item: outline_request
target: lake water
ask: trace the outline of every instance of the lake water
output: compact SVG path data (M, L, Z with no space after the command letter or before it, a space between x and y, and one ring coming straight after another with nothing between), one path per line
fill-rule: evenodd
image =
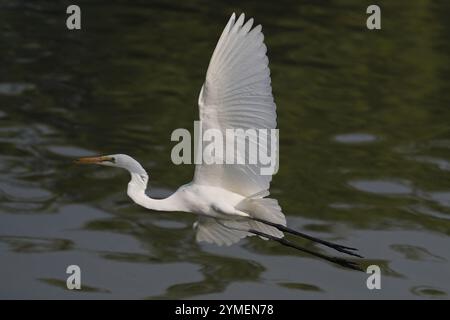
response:
M330 2L326 1L227 2L187 1L172 2L78 1L82 11L82 31L68 31L65 26L67 1L8 1L0 2L0 298L112 299L117 298L159 299L176 298L350 299L373 298L449 299L450 292L450 41L450 5L445 1L381 1L382 31L368 31L365 26L367 1ZM279 200L291 228L361 249L363 265L378 264L382 270L381 290L367 290L367 274L351 271L257 238L246 239L229 248L195 243L192 225L196 217L182 213L157 213L140 208L126 197L127 173L119 169L74 166L71 162L76 157L97 154L128 153L140 161L149 170L152 196L166 196L192 179L193 166L175 166L170 159L170 133L177 128L193 129L193 121L198 118L197 99L210 57L222 29L232 11L244 11L263 25L270 62L280 133L280 169L271 186L272 196ZM83 291L66 290L66 267L72 264L81 266ZM333 253L305 241L297 241L308 248Z

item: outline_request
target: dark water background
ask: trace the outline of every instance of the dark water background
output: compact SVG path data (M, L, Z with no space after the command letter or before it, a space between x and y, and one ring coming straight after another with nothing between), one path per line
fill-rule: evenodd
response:
M82 31L68 31L65 26L67 1L38 1L0 0L0 298L283 298L450 298L450 74L450 3L446 1L377 1L382 10L382 31L368 31L365 26L367 1L222 1L213 3L209 1L78 1L82 11ZM172 165L170 133L176 128L192 128L197 116L197 98L210 56L231 12L245 12L263 25L269 57L281 139L280 170L273 180L272 192L284 209L291 227L331 240L358 247L366 258L364 265L377 264L382 268L382 290L370 292L366 287L367 275L346 270L260 239L247 239L229 248L195 243L192 228L194 217L184 213L153 213L134 205L125 193L129 175L119 169L73 166L70 161L75 157L96 154L127 153L140 160L150 173L152 196L165 196L192 179L193 167ZM65 289L66 267L72 263L81 266L83 292L71 292ZM308 248L322 249L303 241Z

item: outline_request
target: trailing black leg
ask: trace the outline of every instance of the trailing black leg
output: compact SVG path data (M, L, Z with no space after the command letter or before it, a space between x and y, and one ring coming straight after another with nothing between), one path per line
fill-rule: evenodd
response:
M259 218L251 217L252 220L263 223L270 226L274 227L281 231L294 235L307 239L331 248L340 252L356 257L363 258L362 256L352 251L356 251L356 248L348 247L334 243L314 237L292 229L287 227L280 224L270 222Z
M285 246L294 248L301 251L317 257L350 269L361 271L363 270L357 263L341 258L337 257L333 257L318 253L297 245L295 243L291 242L286 239L273 236L253 229L249 229L248 232L259 236L264 237L277 242Z

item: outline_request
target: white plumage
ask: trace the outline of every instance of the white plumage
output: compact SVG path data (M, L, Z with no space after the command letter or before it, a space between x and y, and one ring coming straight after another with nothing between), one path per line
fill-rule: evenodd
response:
M134 159L127 155L120 154L96 157L80 158L77 163L90 163L123 168L130 172L131 180L128 185L127 193L132 200L139 205L152 210L165 211L183 211L199 215L199 220L194 225L197 240L223 245L230 245L247 236L256 235L267 238L349 268L362 270L352 262L343 259L326 256L298 246L283 238L283 231L311 240L353 256L360 256L350 251L356 249L343 246L309 236L286 227L286 220L276 199L267 198L272 176L261 174L261 162L252 163L249 159L251 147L257 146L256 150L268 155L268 136L260 135L251 138L244 154L237 154L237 158L242 158L245 164L221 164L220 160L213 163L196 165L193 181L179 188L176 192L166 199L153 199L145 194L149 177L143 167ZM226 137L226 129L276 129L276 107L272 94L269 65L260 24L252 29L253 19L246 21L243 13L236 19L234 12L220 37L211 59L206 75L206 79L201 89L198 101L200 118L203 131L214 129ZM212 157L225 157L215 153Z
M252 29L253 19L249 19L244 25L245 15L241 14L236 22L234 12L222 33L212 56L206 75L206 80L200 92L199 99L199 111L204 131L211 128L221 130L225 137L225 129L276 129L276 107L272 94L270 71L268 66L267 49L263 41L262 27L259 25ZM269 189L272 175L260 175L260 164L249 164L248 152L244 155L246 164L223 164L197 165L193 182L202 185L210 185L220 187L250 198L242 200L239 206L240 210L270 221L285 225L286 221L276 200L271 199L251 198L253 194ZM231 231L222 224L242 230L254 229L277 236L282 238L283 233L276 229L254 221L237 222L224 221L216 221L212 219L200 219L197 225L197 240L229 245L250 234L240 231ZM267 146L267 140L249 140L250 144L258 144L258 148L265 150ZM250 145L247 150L251 149Z
M260 161L253 165L249 160L250 150L255 146L257 151L267 153L268 136L260 135L248 139L244 155L237 152L236 159L240 157L244 164L202 164L196 165L193 182L179 188L176 192L166 199L151 199L145 192L148 181L148 175L142 166L130 156L121 154L100 157L80 158L77 163L93 163L124 168L130 172L131 176L127 192L130 198L139 205L149 209L161 211L183 211L197 214L201 217L194 225L197 240L224 245L230 245L247 236L255 234L252 230L281 238L284 234L275 227L253 220L256 218L286 226L286 220L276 200L265 198L268 194L272 175L262 175ZM270 74L263 35L260 24L252 29L253 19L249 19L244 25L245 15L241 14L237 20L233 13L220 37L211 59L199 97L199 113L203 132L209 129L217 129L225 138L227 129L276 129L276 107L272 96Z
M199 98L199 111L204 130L213 128L221 130L225 134L224 129L276 129L276 107L272 94L270 74L264 41L261 24L252 29L253 19L249 19L244 25L245 17L242 13L236 22L234 12L220 37L211 59L206 76L206 80L201 90ZM250 196L260 191L269 189L272 175L260 175L260 164L249 164L248 152L244 155L246 165L198 165L195 170L194 183L218 186L245 196ZM258 148L264 151L267 149L267 140L250 141L251 144L258 144Z

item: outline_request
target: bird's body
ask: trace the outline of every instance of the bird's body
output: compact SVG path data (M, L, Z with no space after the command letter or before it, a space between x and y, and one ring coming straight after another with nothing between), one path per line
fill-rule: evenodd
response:
M129 184L127 193L131 199L138 204L148 209L159 211L178 211L192 213L211 218L230 219L245 215L236 209L237 204L246 198L243 196L219 187L199 185L191 183L180 186L170 197L163 199L152 199L145 193L145 189L139 184L136 185L132 180Z
M239 211L236 207L245 197L243 196L219 187L198 185L191 183L180 187L176 193L186 209L184 211L198 214L207 217L222 219L236 219L236 218L248 215Z
M130 172L131 180L128 185L127 194L137 204L147 209L161 211L179 211L193 213L200 217L194 225L197 241L204 241L213 243L230 245L247 236L257 235L264 239L270 239L342 265L351 266L348 261L328 257L297 246L284 239L283 231L309 239L349 254L356 255L349 251L353 249L308 236L286 227L286 220L277 201L268 197L272 174L261 174L261 164L246 161L251 156L249 152L241 154L244 163L226 164L222 161L225 156L215 154L212 164L197 164L192 182L182 186L174 193L166 199L153 199L146 194L148 175L144 168L134 159L127 155L120 154L100 157L80 158L77 163L92 163L123 168ZM227 129L243 129L274 130L276 126L276 106L273 99L266 47L260 24L252 29L253 19L249 19L244 25L245 17L243 13L236 21L234 12L221 35L211 59L203 86L198 99L199 113L203 131L214 129L225 135ZM267 150L268 137L258 136L257 140L250 138L248 143L260 149Z
M285 218L275 199L262 198L263 194L257 194L247 197L219 186L215 186L193 182L187 184L180 187L169 197L162 199L153 199L146 194L148 179L148 174L139 163L128 155L119 154L106 157L106 159L113 159L113 163L107 160L100 162L104 165L121 167L129 171L131 176L127 191L128 196L137 204L150 210L174 212L178 211L198 214L202 218L195 225L197 232L197 240L229 245L245 237L253 234L244 231L252 227L276 236L283 236L282 232L273 227L265 226L261 222L249 221L249 217L266 219L272 222L286 225ZM226 234L208 234L208 230L203 226L207 224L210 228L214 224L223 227Z

